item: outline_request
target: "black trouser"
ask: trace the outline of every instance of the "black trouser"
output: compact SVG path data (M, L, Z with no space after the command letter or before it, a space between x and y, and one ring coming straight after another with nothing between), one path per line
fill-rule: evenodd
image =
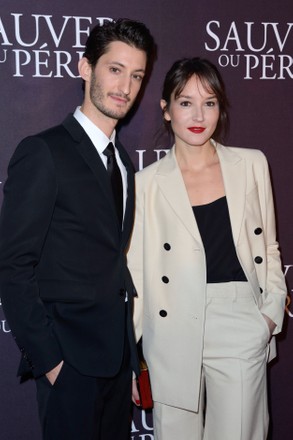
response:
M39 412L44 440L129 440L130 436L131 386L132 372L130 366L130 353L128 339L126 335L125 340L124 358L119 372L114 378L96 378L82 375L65 362L53 387L45 376L36 380Z

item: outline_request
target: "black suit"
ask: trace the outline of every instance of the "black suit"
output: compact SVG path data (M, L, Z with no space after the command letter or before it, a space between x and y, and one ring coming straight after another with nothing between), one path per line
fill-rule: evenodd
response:
M97 151L80 124L70 115L61 125L22 141L16 150L10 163L8 177L4 191L4 199L0 223L0 263L1 297L5 314L14 336L23 354L20 373L31 370L35 377L42 376L63 360L83 375L99 377L112 377L118 373L122 362L125 333L125 318L126 308L131 309L133 296L135 292L126 263L125 251L132 230L134 201L134 173L129 157L121 145L115 142L127 171L128 181L127 202L122 232L116 213L109 177ZM127 320L127 331L130 347L133 371L139 371L130 311ZM128 300L125 304L126 291Z

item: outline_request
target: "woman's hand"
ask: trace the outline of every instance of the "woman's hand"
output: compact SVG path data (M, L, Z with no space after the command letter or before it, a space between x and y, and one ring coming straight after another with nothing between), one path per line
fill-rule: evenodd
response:
M270 332L271 336L272 335L276 327L276 325L269 317L264 314L262 314L269 328Z

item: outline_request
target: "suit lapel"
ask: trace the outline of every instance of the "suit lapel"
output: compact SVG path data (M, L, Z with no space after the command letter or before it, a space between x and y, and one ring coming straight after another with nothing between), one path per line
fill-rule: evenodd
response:
M122 234L123 238L123 241L122 245L125 246L129 239L130 234L132 230L134 218L134 168L132 163L127 153L123 147L118 140L114 143L119 152L120 157L126 169L127 175L127 193L125 210L123 226Z
M95 176L100 186L101 192L109 204L109 206L112 211L112 218L116 220L117 218L117 225L120 230L119 223L115 207L113 195L111 186L108 174L98 152L84 130L75 118L70 114L63 123L63 124L66 129L70 134L75 142L74 145L76 149L83 159L87 164L90 169Z
M223 179L230 217L233 237L235 245L237 245L244 214L246 190L246 173L244 160L234 151L231 148L216 144L216 148L218 155L222 172Z
M161 160L157 171L156 178L159 188L174 212L186 228L195 239L201 248L202 246L202 241L188 196L181 172L176 159L174 146L169 153Z

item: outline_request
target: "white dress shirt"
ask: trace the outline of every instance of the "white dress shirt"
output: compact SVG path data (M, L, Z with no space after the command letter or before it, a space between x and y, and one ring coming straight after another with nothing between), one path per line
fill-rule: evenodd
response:
M121 159L118 151L115 145L115 141L116 131L114 130L110 138L107 137L102 130L100 130L80 109L80 107L77 107L73 115L88 135L100 156L100 157L106 169L107 167L107 157L103 153L103 152L111 141L114 146L115 156L121 173L123 188L123 220L124 218L125 210L127 194L127 172L125 167Z

